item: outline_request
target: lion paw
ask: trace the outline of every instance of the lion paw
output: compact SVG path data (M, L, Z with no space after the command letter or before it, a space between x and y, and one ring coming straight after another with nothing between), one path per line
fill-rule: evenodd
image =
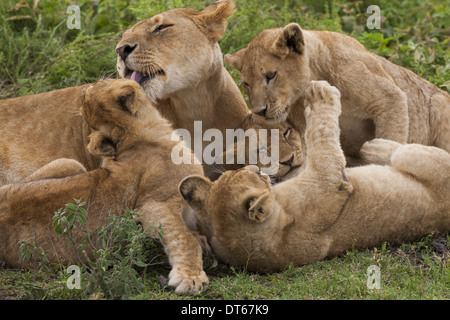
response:
M402 145L391 140L379 139L373 139L373 140L365 142L361 148L360 153L362 158L366 163L370 164L387 165L391 165L391 157L394 152Z
M199 272L195 272L188 270L184 270L175 267L169 274L169 280L168 285L174 287L176 293L181 294L193 294L205 290L209 280L206 274L203 270Z
M312 81L306 90L305 97L305 106L309 107L313 109L320 109L325 106L335 109L340 112L340 94L339 90L335 87L330 85L327 81Z

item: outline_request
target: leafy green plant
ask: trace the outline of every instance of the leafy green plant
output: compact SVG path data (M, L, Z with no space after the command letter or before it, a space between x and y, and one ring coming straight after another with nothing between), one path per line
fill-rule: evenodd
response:
M100 292L105 298L114 299L120 298L125 299L145 288L145 284L142 280L149 267L165 264L163 251L159 241L163 234L162 226L156 227L148 226L146 233L137 221L138 216L134 211L127 209L120 215L111 215L105 224L92 231L87 229L87 224L89 217L88 211L85 209L86 203L75 198L73 203L69 203L55 213L53 217L54 231L65 238L77 254L84 286L83 295L87 296ZM39 269L50 275L46 253L31 241L21 241L19 252L21 259L29 261L34 259L38 265ZM64 286L67 276L64 272L64 267L60 265L59 272L60 285ZM73 235L76 229L78 234L85 233L81 241Z
M35 268L45 270L43 271L48 271L48 263L47 252L37 246L36 243L33 243L33 240L20 240L19 243L19 250L18 254L19 256L19 260L21 263L25 262L29 262L33 261Z
M157 240L163 235L162 226L156 228L149 226L150 232L144 233L141 225L137 224L136 219L138 216L135 212L127 209L123 215L117 216L111 216L108 223L104 226L99 228L96 233L96 238L97 246L94 252L94 259L90 260L86 267L88 272L84 273L88 280L87 290L90 292L102 292L106 298L119 298L126 299L132 294L144 289L144 284L141 278L144 275L148 267L161 264L163 255L162 248Z
M78 224L82 226L86 223L87 219L87 212L85 208L86 202L82 202L81 200L74 199L74 203L67 203L64 209L60 209L54 214L53 219L53 225L55 229L55 232L67 238L71 245L75 245L75 241L72 235L72 231L74 227Z

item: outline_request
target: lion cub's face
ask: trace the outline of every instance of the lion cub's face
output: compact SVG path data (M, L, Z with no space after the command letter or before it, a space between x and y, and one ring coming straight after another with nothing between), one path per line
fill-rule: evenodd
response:
M286 119L289 108L301 98L310 80L310 74L302 32L298 24L290 24L284 28L264 30L252 40L247 47L233 54L225 56L225 61L232 67L240 71L242 87L248 96L254 113L261 115L275 122L280 122Z
M148 107L149 103L145 94L142 89L135 81L125 80L102 80L84 89L81 98L81 105L80 112L90 127L93 131L89 137L90 141L87 147L90 153L100 156L108 157L112 157L116 155L116 146L123 138L124 133L128 130L130 126L135 126L138 111L142 108Z
M272 176L276 181L280 181L289 173L302 166L305 158L305 152L299 131L292 126L289 121L284 121L280 123L272 123L263 118L255 116L254 114L249 114L249 116L245 117L242 126L243 130L254 129L256 130L257 135L259 135L261 129L265 129L269 132L273 129L278 129L279 133L278 145L279 151L278 159L279 157L278 172ZM267 139L268 149L270 153L272 152L271 139ZM271 166L258 163L258 167L262 168Z
M142 86L147 94L153 101L166 98L171 94L180 90L196 86L202 80L209 77L211 71L223 67L222 55L217 42L224 34L228 17L234 13L234 4L229 0L225 0L209 6L201 12L193 9L182 8L164 12L136 24L124 32L121 40L115 48L118 54L117 67L120 76L134 80Z
M261 172L257 166L251 165L238 170L232 170L225 172L217 181L212 182L207 178L203 176L195 175L187 177L180 183L179 188L180 192L183 197L192 207L198 216L200 222L208 225L212 228L214 236L220 241L231 238L235 235L253 231L258 233L269 220L275 220L280 209L279 205L273 197L271 190L270 178Z

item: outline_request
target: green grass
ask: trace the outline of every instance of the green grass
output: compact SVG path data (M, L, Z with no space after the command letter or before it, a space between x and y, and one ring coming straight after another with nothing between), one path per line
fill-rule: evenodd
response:
M160 285L171 270L167 264L143 267L133 265L126 262L127 253L121 250L112 261L107 260L108 266L103 270L99 262L91 266L91 271L82 266L82 289L70 291L66 286L67 274L64 266L52 266L29 271L0 268L0 299L87 299L100 292L113 299L328 299L450 299L450 270L449 261L450 235L444 235L437 240L429 236L417 242L396 247L385 245L376 249L352 250L341 256L304 266L291 266L278 273L264 275L220 264L212 268L211 260L205 261L205 269L211 280L208 290L190 297L177 295L170 289ZM27 0L28 6L13 10L16 0L2 0L0 4L0 98L16 97L95 81L103 77L116 76L114 48L122 31L137 21L162 11L178 7L202 8L212 1L194 0L134 0L128 1L102 0L96 6L89 0L76 1L81 8L82 30L70 30L65 26L66 12L69 1L41 0L36 10L32 10L32 0ZM296 22L306 29L329 30L343 32L356 38L371 51L412 70L436 85L450 92L450 7L440 0L371 1L330 0L326 1L304 0L235 0L238 11L230 20L227 31L220 43L223 53L230 53L242 48L262 29L282 26L290 22ZM381 30L370 30L365 27L367 7L373 4L379 5L383 17ZM379 265L381 273L381 290L367 288L367 268L371 265ZM152 246L146 257L163 256L160 246ZM101 279L107 279L109 287L116 291L109 293L103 292ZM235 80L239 82L239 75L233 70L229 69ZM125 229L135 235L132 224ZM92 272L95 268L106 273Z
M290 266L281 272L270 274L254 273L221 264L213 268L205 268L211 280L207 291L191 296L175 295L171 289L159 285L160 276L167 276L170 270L168 265L149 268L146 272L141 271L139 280L143 285L133 289L127 299L153 299L174 300L178 299L219 300L257 300L272 299L293 300L304 299L308 300L353 299L373 300L386 299L404 300L419 299L432 300L441 299L446 300L450 299L450 269L449 264L450 250L450 236L438 238L441 242L446 244L446 252L439 251L432 245L433 237L429 236L417 242L394 247L385 246L370 250L352 250L341 256L304 266ZM89 291L82 274L82 288L78 290L70 290L65 286L68 275L63 269L58 272L31 271L0 269L0 299L89 299L101 291ZM380 289L367 289L367 268L372 265L380 266Z

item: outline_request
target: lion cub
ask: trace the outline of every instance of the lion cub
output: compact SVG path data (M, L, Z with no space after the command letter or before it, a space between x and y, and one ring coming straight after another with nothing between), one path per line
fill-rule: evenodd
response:
M342 114L340 118L342 147L346 155L360 162L360 149L364 142L377 138L392 140L401 143L415 143L439 147L450 152L450 95L414 73L366 50L356 39L336 32L304 30L296 23L292 23L282 28L264 30L253 39L246 48L225 56L225 61L240 72L243 87L249 97L253 112L261 115L276 122L288 118L302 133L305 129L304 106L304 95L306 88L311 80L326 80L341 92Z
M217 165L218 169L216 175L207 175L213 181L218 179L222 173L228 170L236 170L244 167L249 164L254 164L263 169L266 168L270 175L271 179L275 182L285 181L298 174L304 161L305 155L304 145L300 132L288 121L274 124L263 118L257 116L250 112L242 119L240 126L246 139L236 141L231 145L222 153L224 165ZM273 156L278 152L276 157L270 160L278 159L278 163L273 163L267 159ZM228 164L228 157L234 158L234 164ZM276 141L278 144L276 150L271 144ZM267 155L265 161L262 155L263 151ZM278 139L273 139L272 135L276 136L278 131Z
M184 177L194 174L204 174L201 165L175 165L170 158L171 151L177 142L170 141L173 131L169 122L163 119L151 103L137 82L129 80L107 80L98 82L84 90L82 98L81 113L92 131L88 148L91 154L101 157L103 162L101 168L88 172L76 160L58 159L39 170L23 182L0 187L0 259L13 267L23 267L18 260L18 240L35 239L40 247L48 252L49 262L56 262L76 260L75 254L57 234L52 232L52 217L55 211L77 198L88 202L88 218L87 227L92 230L105 223L108 215L122 213L124 208L134 209L139 214L145 230L150 225L157 227L161 224L163 229L163 237L162 242L172 267L169 277L169 285L175 287L178 293L193 293L201 290L208 279L202 268L202 250L196 237L185 226L181 214L185 204L178 192L177 185ZM193 157L189 150L184 150L184 155Z
M355 246L359 248L378 246L385 242L393 243L412 240L436 230L450 232L450 155L442 149L420 145L401 145L395 142L379 139L366 143L363 147L363 153L390 165L386 166L376 165L345 169L345 158L339 143L340 132L338 119L341 112L340 92L325 81L313 81L306 91L305 102L306 133L305 138L307 152L305 168L298 176L272 187L267 176L261 174L257 166L248 166L240 170L227 172L217 181L213 183L206 178L198 175L185 178L180 184L179 188L182 195L198 214L198 218L211 226L210 242L218 257L230 264L247 265L249 269L265 272L278 270L290 264L306 264L345 252Z

